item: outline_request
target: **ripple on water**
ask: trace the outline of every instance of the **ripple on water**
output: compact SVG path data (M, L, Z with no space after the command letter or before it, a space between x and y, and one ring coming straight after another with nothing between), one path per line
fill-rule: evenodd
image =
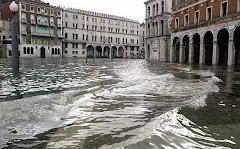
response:
M147 62L140 60L119 60L113 63L97 60L95 65L86 65L82 61L65 59L57 61L60 65L55 64L50 60L46 62L41 60L37 61L40 65L34 65L34 70L32 65L28 63L26 68L20 79L16 80L6 77L1 80L0 97L8 97L6 102L0 102L0 130L4 135L0 135L0 147L8 141L16 139L28 139L27 143L23 141L16 143L9 144L15 147L19 145L36 147L41 142L48 148L68 148L72 147L93 148L129 148L133 149L146 148L165 148L169 147L176 148L213 148L222 147L220 143L235 144L229 139L214 139L207 131L208 127L200 127L182 114L180 109L186 107L193 109L204 108L207 104L205 101L209 95L219 92L218 84L221 80L214 75L211 71L198 71L191 69L177 69L170 64L161 64L161 70L158 63L153 66ZM183 78L176 76L184 70L185 74L194 75L199 75L199 78ZM21 100L12 100L13 96L20 95L22 95ZM5 72L9 70L3 68Z

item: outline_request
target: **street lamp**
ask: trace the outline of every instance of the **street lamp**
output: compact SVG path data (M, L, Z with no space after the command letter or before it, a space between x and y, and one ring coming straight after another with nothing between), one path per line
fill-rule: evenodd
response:
M17 38L18 31L17 18L16 14L18 10L18 6L15 2L14 0L10 5L9 7L13 15L12 22L11 21L12 31L12 44L11 42L12 48L12 63L13 73L15 74L19 72L19 61L18 44L18 36Z

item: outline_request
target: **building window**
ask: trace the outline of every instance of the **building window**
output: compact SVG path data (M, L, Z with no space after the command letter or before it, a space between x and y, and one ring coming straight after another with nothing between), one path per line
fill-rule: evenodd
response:
M175 18L175 28L178 28L179 26L179 18Z
M27 54L30 54L30 48L28 46L27 50Z
M34 12L34 6L31 6L30 9L31 12Z
M34 37L31 37L31 44L35 44L35 40Z
M190 25L189 24L189 15L187 13L184 18L184 26Z
M211 19L212 19L212 7L207 7L206 19L207 21Z
M227 8L228 10L227 6L228 8L227 3L226 1L224 2L222 2L221 5L221 17L223 17L227 15Z
M44 9L44 13L47 14L48 14L48 9Z
M150 7L148 7L148 17L150 17L150 11L151 11Z
M155 16L155 5L153 5L153 11L152 9L153 13L152 16Z
M34 51L32 46L31 48L31 54L34 54L33 50Z
M54 11L52 9L50 12L51 15L54 15Z
M22 19L25 19L26 21L26 13L22 13Z
M44 41L45 46L46 45L48 45L48 40L46 38Z
M24 54L26 54L27 53L26 48L25 46L23 49Z
M26 10L26 6L24 5L22 5L22 10Z
M161 6L162 4L162 13L164 13L165 9L164 2L163 0Z
M22 24L22 31L25 32L26 32L26 24Z
M179 3L179 0L175 0L175 5L176 7Z
M65 34L65 38L67 39L68 38L68 34L66 32Z
M40 13L41 13L41 8L37 8L37 12Z
M35 26L33 25L31 25L31 32L34 33L35 31Z
M38 39L38 44L41 45L41 39Z
M195 11L194 22L195 23L199 23L200 13L200 11Z

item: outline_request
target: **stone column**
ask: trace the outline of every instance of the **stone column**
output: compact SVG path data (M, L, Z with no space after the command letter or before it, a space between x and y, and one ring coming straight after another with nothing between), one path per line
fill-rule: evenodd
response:
M116 55L118 58L119 54L119 49L116 49Z
M204 64L205 62L205 47L203 42L200 42L200 51L199 64Z
M102 48L102 58L104 55L104 48Z
M182 63L184 62L183 55L184 55L184 51L183 50L184 47L181 43L180 46L180 55L179 62Z
M174 60L174 47L172 43L174 42L171 40L170 51L170 62L173 63L174 62L173 58Z
M212 63L213 65L217 65L219 62L219 51L218 42L217 41L213 41L213 54Z
M192 41L190 42L189 43L189 64L193 64L194 62L194 46Z
M234 41L231 39L230 41L229 39L228 48L228 65L230 66L235 64L235 57L236 53Z

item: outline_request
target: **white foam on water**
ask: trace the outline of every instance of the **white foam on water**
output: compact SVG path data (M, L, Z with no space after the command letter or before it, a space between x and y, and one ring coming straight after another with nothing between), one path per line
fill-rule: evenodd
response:
M125 132L124 135L130 135L134 134L137 135L125 141L111 145L105 145L100 148L101 149L140 149L138 148L145 149L163 149L168 148L172 149L175 148L179 149L188 148L193 148L224 149L229 149L228 147L224 147L216 145L218 141L218 143L223 143L236 144L229 140L223 139L225 140L216 140L211 137L211 135L204 132L200 129L192 122L185 117L185 116L178 113L179 107L175 109L170 111L156 118L151 122L142 127L135 130L131 132ZM198 142L194 140L203 140Z

